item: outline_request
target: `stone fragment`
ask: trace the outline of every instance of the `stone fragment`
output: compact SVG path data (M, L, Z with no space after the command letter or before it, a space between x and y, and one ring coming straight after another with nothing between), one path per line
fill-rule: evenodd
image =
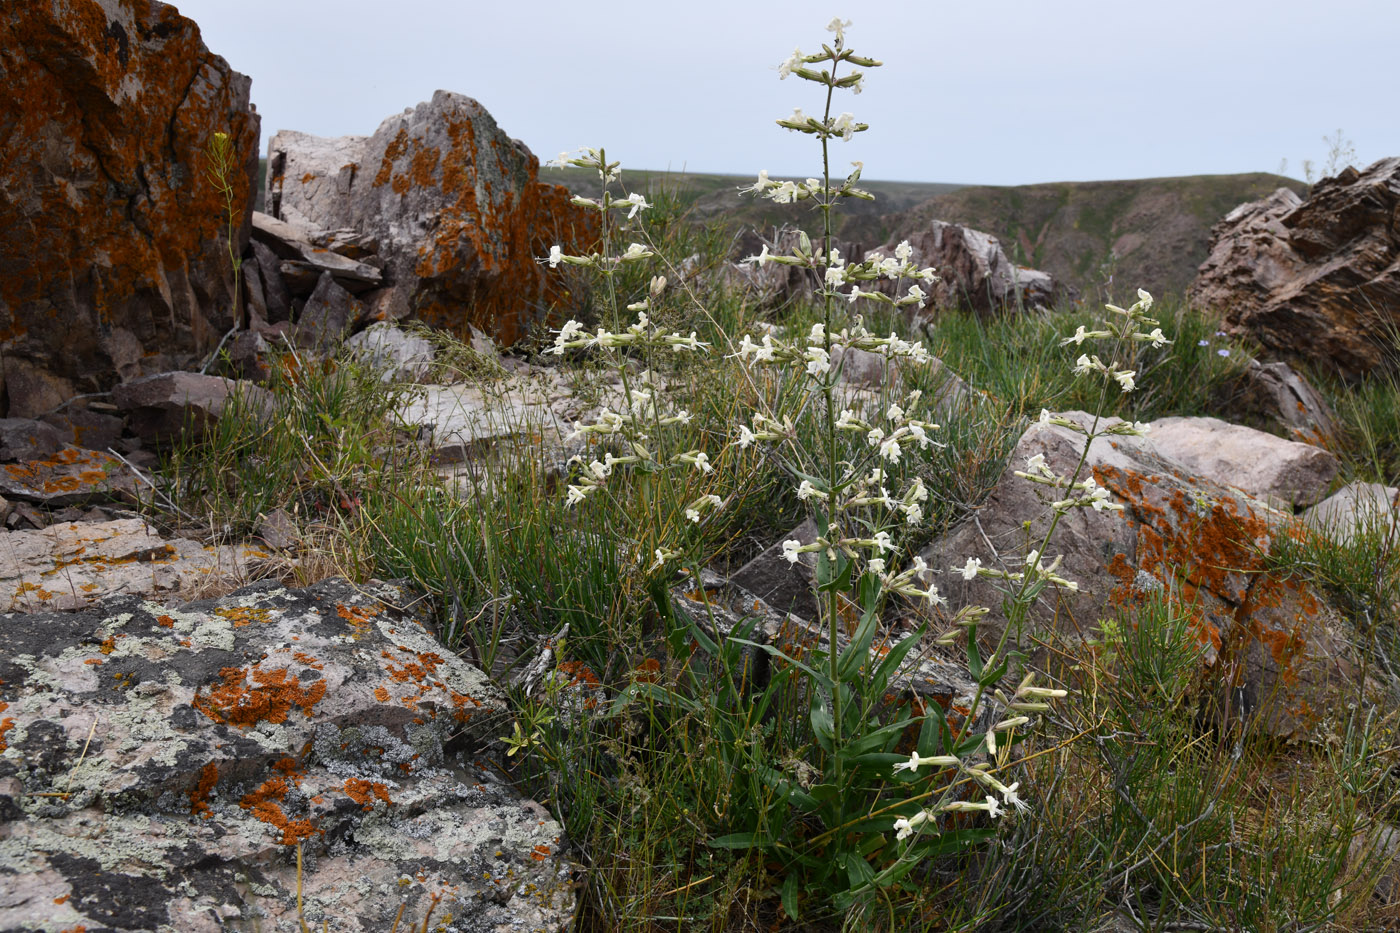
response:
M1285 428L1297 440L1319 446L1328 446L1338 438L1338 427L1335 415L1321 394L1286 362L1278 361L1266 363L1251 359L1249 365L1237 383L1225 389L1220 402L1231 415L1231 420L1248 420L1265 425Z
M299 345L325 352L331 352L366 319L366 307L337 283L331 273L322 273L315 289L305 303L297 320L296 338Z
M77 609L114 594L184 594L187 598L216 585L226 588L248 579L248 561L271 557L266 550L254 546L206 545L185 538L163 539L141 519L119 519L110 521L56 522L38 530L0 531L0 611L26 612Z
M815 556L810 553L801 555L797 563L791 563L783 556L782 541L795 539L804 544L811 544L817 537L816 525L811 519L807 519L731 575L728 583L754 596L779 613L795 615L810 622L820 617L814 593Z
M270 547L276 550L292 550L301 546L301 535L292 517L286 510L279 508L262 517L255 530L255 535Z
M96 502L113 501L136 502L138 481L125 464L106 453L65 445L52 455L0 465L0 492L13 499L51 508Z
M246 242L246 222L258 161L259 118L249 103L250 81L204 45L198 26L170 4L133 0L31 0L0 5L0 123L5 141L0 153L0 321L9 416L34 417L78 393L105 391L118 381L189 365L207 355L231 326L234 301L224 197L207 179L207 151L217 132L227 134L233 150L233 225L239 251Z
M1207 417L1174 417L1152 422L1149 437L1160 452L1189 468L1192 473L1222 485L1236 487L1259 499L1271 500L1286 506L1307 506L1321 501L1341 466L1335 454L1317 446L1283 439L1255 429Z
M346 348L372 367L381 370L383 381L420 382L426 380L431 371L435 355L432 343L423 337L408 333L390 323L382 322L374 324L349 338L345 344Z
M270 325L291 320L291 295L281 275L280 266L281 260L265 245L254 239L250 245L263 284L266 314L266 320Z
M1063 638L1091 635L1101 619L1114 619L1150 595L1170 588L1189 614L1211 685L1203 701L1217 717L1255 716L1273 736L1317 737L1338 726L1335 720L1358 695L1362 668L1355 633L1318 590L1298 577L1282 578L1269 569L1268 556L1277 525L1295 520L1238 491L1194 475L1180 463L1162 455L1148 438L1102 437L1092 444L1082 475L1092 476L1124 511L1073 509L1060 519L1042 558L1047 564L1063 555L1058 574L1078 584L1078 590L1047 586L1030 609L1025 637L1058 627ZM989 652L1007 623L1001 591L984 575L967 580L958 571L973 557L985 567L1012 573L1024 569L1027 549L1043 539L1051 517L1051 490L1013 475L1038 454L1056 474L1071 475L1083 450L1083 436L1065 428L1032 426L1016 445L1008 469L978 512L921 553L931 567L944 571L939 585L953 606L980 605L991 609L978 630ZM1093 419L1081 411L1064 414L1087 427Z
M189 372L171 372L143 378L119 385L111 392L112 402L126 415L128 426L146 443L167 444L192 432L197 436L207 431L219 418L232 399L237 399L237 403L263 410L271 409L272 401L268 391L258 386L225 378Z
M341 287L357 293L378 287L382 282L382 273L375 267L346 257L310 242L314 232L299 226L259 212L252 214L252 230L255 241L264 245L283 262L278 266L285 280L288 268L298 275L319 279L322 273L330 273Z
M335 579L301 591L260 583L220 599L184 605L119 596L78 612L0 616L0 792L6 839L0 847L0 928L186 930L333 928L350 933L390 930L402 904L404 929L436 921L464 931L566 930L572 921L575 894L561 826L501 778L497 737L510 732L506 698L483 674L440 646L413 610L415 595L385 583L359 587Z
M1373 483L1353 482L1343 487L1331 496L1304 511L1303 520L1306 525L1327 535L1341 544L1351 544L1359 530L1363 532L1392 530L1400 520L1400 488Z
M264 383L270 378L272 370L269 360L273 354L272 349L262 334L256 331L245 331L238 334L229 345L229 361L233 372L238 379L259 383Z
M1315 185L1306 201L1284 188L1267 198L1238 207L1213 228L1211 250L1187 293L1192 304L1223 319L1229 331L1251 338L1282 357L1305 361L1353 380L1379 366L1396 366L1394 335L1400 327L1400 226L1395 219L1400 208L1400 156L1379 160L1361 172L1349 167Z
M105 450L115 445L122 434L124 427L123 419L105 410L67 406L59 411L45 415L43 421L61 431L64 443L94 450Z
M267 185L270 214L327 231L351 230L377 244L377 255L385 261L384 275L418 319L466 337L468 324L477 326L508 344L516 342L551 307L566 301L565 277L551 274L536 261L557 243L567 252L588 251L597 236L596 218L571 204L567 189L538 182L538 161L522 143L508 138L479 103L461 95L439 90L430 101L385 119L373 135L327 139L294 132L281 131L270 141Z
M70 439L58 428L46 422L31 419L7 418L0 420L0 462L38 459L53 455L69 443Z

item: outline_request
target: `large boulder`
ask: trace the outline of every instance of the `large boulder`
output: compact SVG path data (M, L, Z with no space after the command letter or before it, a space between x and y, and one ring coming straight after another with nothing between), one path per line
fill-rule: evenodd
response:
M934 266L940 278L931 288L925 286L935 307L969 307L981 313L1051 308L1063 301L1077 299L1076 291L1059 283L1048 273L1015 264L1007 255L996 236L966 227L933 219L905 235L898 237L876 251L887 257L892 255L899 240L907 240L913 249L912 260L921 267ZM889 283L881 283L880 287L889 287Z
M104 391L120 380L188 365L208 354L232 325L235 305L224 198L209 181L206 149L217 132L229 135L238 166L232 176L235 238L240 252L246 242L248 214L256 178L259 120L249 102L250 81L205 47L196 24L168 5L150 0L34 0L0 5L0 122L4 139L0 159L0 411L23 418L45 412L75 393Z
M1091 475L1124 511L1074 509L1059 519L1043 559L1064 555L1059 574L1080 585L1078 591L1049 587L1030 609L1028 638L1057 626L1063 634L1089 635L1101 619L1112 619L1152 593L1172 588L1187 608L1209 672L1210 693L1222 715L1256 714L1271 733L1283 737L1317 737L1336 725L1331 719L1356 699L1362 666L1353 631L1320 593L1298 578L1280 576L1269 567L1270 544L1278 530L1293 531L1293 518L1240 491L1199 476L1161 452L1150 439L1115 435L1094 441L1080 475ZM942 583L956 607L970 602L992 609L978 632L992 644L1006 625L1001 592L983 575L969 581L950 570L973 556L987 567L1013 572L1024 567L1026 551L1040 543L1052 518L1044 488L1014 475L1037 453L1059 475L1069 475L1080 461L1084 438L1067 427L1033 425L1017 443L1008 469L976 515L924 550L929 565L946 571ZM1089 426L1092 416L1072 411L1064 416Z
M80 612L0 617L0 929L202 930L297 930L299 899L306 926L347 931L389 930L429 925L464 931L563 930L571 920L574 895L569 866L561 857L562 829L540 806L520 797L491 764L496 737L509 731L506 699L483 675L440 646L411 609L412 596L388 584L360 588L336 579L299 592L264 583L215 601L173 607L121 596Z
M1236 487L1256 498L1273 502L1285 507L1313 505L1321 501L1340 470L1340 460L1329 451L1311 444L1287 440L1246 426L1232 424L1212 417L1170 417L1153 422L1150 435L1155 447L1163 454L1187 466L1192 474L1209 479L1221 485Z
M560 276L551 276L536 262L556 243L575 253L591 247L597 231L595 219L571 204L566 188L538 182L538 161L521 142L508 138L481 104L460 94L438 90L430 101L386 119L372 135L328 139L290 131L279 132L269 144L268 214L316 232L352 231L384 261L390 292L368 298L384 318L397 318L409 311L427 323L467 335L472 324L511 344L565 295Z
M1282 187L1266 199L1239 206L1213 228L1211 252L1188 292L1192 304L1222 317L1231 332L1249 336L1280 356L1304 360L1353 380L1395 357L1394 333L1400 326L1400 156L1377 161L1361 173L1351 167L1316 184L1306 201Z

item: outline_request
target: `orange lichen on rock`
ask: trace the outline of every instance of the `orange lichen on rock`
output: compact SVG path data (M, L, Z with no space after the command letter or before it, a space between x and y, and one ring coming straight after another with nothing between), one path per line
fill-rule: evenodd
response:
M244 796L239 805L244 809L250 810L256 818L281 832L281 844L291 846L319 832L309 819L289 819L279 803L286 798L289 788L286 778L269 778L251 793Z
M8 747L5 735L16 726L13 717L4 717L0 722L0 752L5 751ZM6 702L0 702L0 714L8 709L10 705Z
M259 661L249 669L230 667L220 669L222 683L209 688L207 695L198 690L191 704L215 722L247 727L261 722L284 723L292 708L299 707L307 718L313 716L313 706L324 697L327 688L324 679L305 685L285 668L263 671ZM251 672L253 685L247 684Z
M253 623L265 624L272 620L271 612L268 608L232 606L230 607L220 607L213 609L212 613L230 621L234 627L245 627Z
M191 813L208 820L212 815L207 802L209 795L217 784L219 774L218 767L215 762L209 762L201 771L196 785L187 793L191 803Z
M347 796L367 811L374 809L371 797L376 798L388 805L393 804L385 784L357 778L348 778L344 784L344 790Z
M337 613L340 618L345 620L349 623L352 630L351 637L357 641L370 631L373 624L372 620L377 611L369 607L351 606L340 604L337 608Z

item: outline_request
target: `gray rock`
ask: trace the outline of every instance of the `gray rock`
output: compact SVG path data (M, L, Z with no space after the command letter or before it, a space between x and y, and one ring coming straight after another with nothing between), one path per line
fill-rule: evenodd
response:
M296 322L296 341L302 346L326 352L335 350L350 333L363 323L366 315L365 306L339 285L330 273L322 273L315 289L307 300Z
M65 445L52 455L0 465L0 492L12 499L52 508L99 502L120 501L135 503L137 499L137 479L124 463L106 453Z
M264 293L266 321L271 324L291 320L291 295L281 274L280 267L281 261L271 249L254 239L251 244L254 261L258 267Z
M1181 463L1163 456L1149 438L1101 437L1091 447L1084 467L1125 511L1074 509L1061 518L1042 558L1047 562L1064 555L1059 574L1078 584L1077 592L1049 586L1030 609L1027 635L1059 626L1064 638L1090 633L1099 619L1109 619L1154 591L1170 586L1188 603L1216 709L1259 716L1270 734L1285 736L1320 736L1357 695L1361 666L1352 631L1322 593L1297 578L1282 578L1269 570L1268 555L1276 524L1293 520L1243 493L1191 474ZM1024 566L1026 551L1042 540L1051 518L1049 489L1013 475L1038 453L1055 473L1068 476L1079 460L1084 438L1066 428L1035 425L1020 438L1008 468L981 509L922 553L929 565L945 573L939 584L954 606L983 605L992 610L978 630L989 650L1006 625L1001 592L983 575L968 582L957 572L971 556L989 567L1014 573ZM1081 411L1064 415L1087 426L1092 418Z
M1303 520L1306 525L1323 533L1342 544L1350 543L1359 531L1392 529L1400 520L1400 488L1373 483L1354 482L1345 486L1328 498L1304 511Z
M112 401L125 415L132 431L148 443L166 444L186 435L200 436L215 423L233 398L237 397L238 403L264 410L270 410L273 401L267 390L247 382L189 372L172 372L142 378L118 385L111 393Z
M796 564L790 562L783 556L781 540L754 558L729 577L728 583L745 591L782 614L792 614L808 621L817 620L820 615L814 593L815 555L804 553ZM816 526L812 519L808 519L783 536L782 540L797 539L807 545L817 538Z
M222 599L179 606L120 596L78 613L0 616L0 695L5 704L0 749L0 801L7 825L0 851L0 927L138 930L296 929L298 842L304 855L301 889L306 924L351 932L391 928L402 904L405 927L424 923L428 912L464 931L564 930L572 918L574 895L561 827L538 805L521 798L490 764L497 737L509 732L506 699L484 676L442 648L412 611L414 597L390 585L356 586L336 579L299 592L261 583Z
M252 228L254 240L271 250L283 263L293 262L292 268L306 268L306 274L319 278L322 273L330 273L342 287L353 292L361 292L378 287L382 282L382 273L375 267L343 256L326 248L314 245L310 238L315 232L259 212L252 214ZM286 266L279 264L284 280Z
M43 421L61 431L65 443L93 450L105 450L115 445L122 434L124 427L123 419L105 410L86 409L71 405L56 412L45 415Z
M382 371L382 377L385 382L401 381L418 382L425 380L430 374L435 355L432 343L421 336L409 334L389 322L375 323L347 340L346 349L368 364Z
M0 462L37 459L52 456L72 441L61 429L45 422L31 419L6 418L0 420Z
M1314 445L1286 440L1264 432L1209 417L1177 417L1160 419L1151 425L1150 439L1160 452L1188 467L1193 474L1207 478L1221 485L1234 486L1257 498L1276 501L1286 506L1311 505L1320 501L1340 469L1340 461L1330 452Z
M1222 402L1231 415L1231 420L1252 420L1287 429L1294 439L1325 447L1338 437L1338 427L1335 415L1326 401L1309 382L1284 361L1265 363L1252 359L1238 383L1230 387Z

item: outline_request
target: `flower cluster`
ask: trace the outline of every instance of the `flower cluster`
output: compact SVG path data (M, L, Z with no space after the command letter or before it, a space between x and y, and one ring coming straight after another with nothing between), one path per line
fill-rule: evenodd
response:
M1078 327L1075 334L1061 341L1061 346L1080 345L1086 340L1112 339L1122 346L1130 346L1135 343L1149 343L1157 349L1171 342L1162 332L1158 321L1147 316L1153 304L1153 298L1146 290L1138 289L1139 300L1127 309L1110 304L1105 308L1118 317L1118 321L1105 321L1105 328L1090 331L1082 326ZM1078 375L1097 373L1106 379L1116 382L1122 392L1127 393L1136 389L1136 372L1116 362L1104 363L1097 354L1081 354L1075 362L1074 372Z

